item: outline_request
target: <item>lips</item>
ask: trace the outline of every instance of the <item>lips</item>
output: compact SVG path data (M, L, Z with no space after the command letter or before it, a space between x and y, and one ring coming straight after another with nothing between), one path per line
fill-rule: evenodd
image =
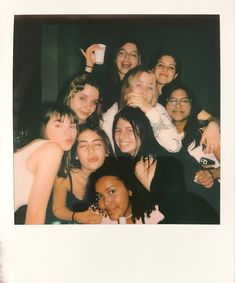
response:
M95 163L99 161L100 160L96 157L88 159L88 162L93 163Z

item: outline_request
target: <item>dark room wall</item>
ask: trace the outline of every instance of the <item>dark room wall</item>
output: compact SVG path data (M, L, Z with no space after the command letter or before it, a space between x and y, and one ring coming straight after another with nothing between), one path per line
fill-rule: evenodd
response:
M194 92L200 105L209 112L218 117L220 116L220 52L219 29L219 16L214 16L206 15L202 16L190 15L122 15L94 15L90 16L78 15L68 16L16 16L14 25L18 26L24 24L25 31L21 29L16 31L14 42L15 46L14 55L15 61L14 68L20 69L22 62L16 59L22 55L22 52L26 54L33 53L36 57L40 56L41 63L38 78L32 77L35 85L40 85L42 101L55 100L59 92L65 83L70 77L83 70L85 61L79 49L82 48L86 49L90 44L97 43L103 43L107 45L105 61L104 65L100 66L95 66L96 71L105 68L108 63L108 58L115 44L122 39L133 39L138 41L141 45L143 53L144 61L147 64L154 53L159 49L170 49L176 52L181 61L182 69L182 79ZM21 34L27 33L27 36L32 38L33 28L40 39L40 53L37 48L34 50L28 50L33 47L25 45L23 50L19 48L19 39ZM19 73L15 72L14 84L21 79ZM20 94L15 92L15 97Z

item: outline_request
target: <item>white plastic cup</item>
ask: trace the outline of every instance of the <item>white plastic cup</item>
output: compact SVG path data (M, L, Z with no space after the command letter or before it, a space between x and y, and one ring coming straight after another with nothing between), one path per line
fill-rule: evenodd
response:
M95 50L95 54L96 64L101 65L104 63L104 57L105 53L106 45L102 44L97 44L98 46L102 48L103 49Z

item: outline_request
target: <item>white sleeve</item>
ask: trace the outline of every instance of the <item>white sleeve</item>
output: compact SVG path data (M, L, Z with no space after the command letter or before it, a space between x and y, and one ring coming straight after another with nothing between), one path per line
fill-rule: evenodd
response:
M151 124L153 131L155 137L159 144L164 147L164 148L170 152L177 152L181 149L182 143L181 145L181 140L177 131L171 120L170 116L169 115L164 107L158 103L157 104L157 105L150 110L150 111L146 113L146 116L149 120Z
M109 138L110 141L113 148L114 150L114 145L112 137L112 129L114 118L116 114L118 111L118 105L119 104L115 103L104 113L103 117L103 121L101 125L102 128L106 133Z

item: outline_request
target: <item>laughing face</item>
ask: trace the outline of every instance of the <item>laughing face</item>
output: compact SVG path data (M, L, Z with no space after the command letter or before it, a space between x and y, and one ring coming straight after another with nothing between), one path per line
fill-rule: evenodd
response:
M166 105L166 109L170 116L174 122L181 122L186 121L190 114L191 108L191 104L189 99L185 90L181 89L177 89L172 92L170 97Z
M117 145L121 152L130 154L131 156L135 156L138 151L140 147L140 139L135 137L135 135L132 127L130 123L127 121L121 118L120 118L117 123L115 130L114 138Z
M129 200L129 191L125 186L123 182L115 176L102 176L96 183L96 191L98 199L98 204L100 209L104 211L109 217L112 220L118 220L120 216L121 217L126 217L131 214L131 208Z
M153 71L156 79L157 84L162 85L168 84L169 83L174 79L176 78L178 74L176 72L176 63L173 57L168 55L163 55L158 61Z
M115 61L120 79L122 80L125 75L128 71L136 66L140 63L137 46L133 43L125 43L120 49L118 53Z

